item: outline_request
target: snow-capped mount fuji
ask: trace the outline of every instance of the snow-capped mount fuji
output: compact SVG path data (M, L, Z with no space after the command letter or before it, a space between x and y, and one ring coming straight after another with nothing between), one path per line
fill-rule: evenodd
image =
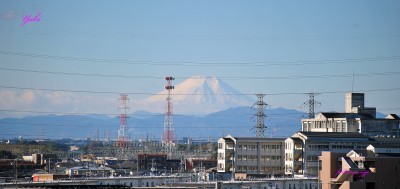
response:
M171 96L175 114L198 114L203 115L223 110L234 107L245 106L251 106L256 101L240 92L221 80L215 77L193 76L180 83L175 85L175 89L171 91ZM164 112L167 93L167 89L157 94L144 99L137 108L141 110L160 113Z

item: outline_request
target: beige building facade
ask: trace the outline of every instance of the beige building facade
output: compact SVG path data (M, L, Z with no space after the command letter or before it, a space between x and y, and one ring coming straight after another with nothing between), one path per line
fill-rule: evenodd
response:
M368 150L353 150L347 153L322 152L322 154L319 158L321 163L319 176L320 180L319 183L322 189L331 189L333 188L342 189L400 189L400 157L396 154L391 154L395 156L381 155Z
M242 137L234 137L229 135L218 140L217 170L219 172L244 172L248 174L283 174L284 160L284 142L285 138L264 138Z
M285 174L290 175L296 175L317 176L318 172L318 158L321 154L322 151L340 152L344 153L354 149L365 149L369 144L375 142L370 138L360 133L317 132L298 132L285 140L285 156L284 154L285 162Z

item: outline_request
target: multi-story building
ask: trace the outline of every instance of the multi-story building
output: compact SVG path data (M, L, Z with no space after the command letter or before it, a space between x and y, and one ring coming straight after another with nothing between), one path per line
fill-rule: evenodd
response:
M400 118L395 114L390 114L383 118L376 118L376 107L364 107L364 103L365 99L363 93L346 93L345 113L327 112L323 112L316 115L315 118L309 119L302 119L302 131L311 132L357 132L365 134L369 136L387 135L394 136L400 136Z
M340 188L341 189L400 189L400 165L399 148L395 151L393 151L395 156L390 156L391 153L384 152L384 154L375 153L367 148L367 150L353 150L347 153L323 152L319 158L321 162L320 166L321 168L319 178L322 189Z
M285 165L284 169L286 174L291 175L301 175L316 176L318 168L318 156L320 156L322 151L326 151L346 153L347 152L354 149L365 149L369 144L374 142L374 140L360 133L349 133L327 132L298 132L285 140L285 156L284 154Z
M218 153L217 168L218 172L245 172L248 174L283 174L284 156L284 142L285 138L264 138L242 137L233 137L229 135L218 140Z

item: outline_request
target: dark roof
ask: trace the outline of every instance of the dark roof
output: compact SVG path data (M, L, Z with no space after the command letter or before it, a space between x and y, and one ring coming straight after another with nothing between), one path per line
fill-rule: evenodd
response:
M394 117L393 118L393 119L400 120L400 117L398 115L394 114L389 114L388 116Z
M244 140L251 140L266 141L274 141L279 140L283 142L283 141L287 139L288 138L266 138L250 137L233 137L234 139L243 141Z
M371 119L376 118L372 116L367 114L351 113L343 113L327 112L321 112L321 114L327 118L369 118Z
M391 144L370 144L375 148L391 148L398 149L400 148L400 144L393 143Z
M307 132L301 131L298 133L300 133L306 136L307 137L317 137L334 138L369 138L369 137L363 134L356 132Z

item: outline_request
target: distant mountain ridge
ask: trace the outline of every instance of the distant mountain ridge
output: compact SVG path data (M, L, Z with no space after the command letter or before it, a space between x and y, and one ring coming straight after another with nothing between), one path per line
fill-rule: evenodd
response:
M110 118L106 116L98 115L45 115L20 118L10 118L0 119L0 128L4 131L0 133L0 138L13 138L21 136L23 138L41 138L43 134L43 138L83 138L102 139L106 137L116 139L119 126L119 121L118 117ZM235 136L256 136L253 128L255 124L255 119L251 119L256 111L249 107L236 107L202 116L176 114L174 117L174 123L173 127L178 138L190 136L197 139L201 138L205 139L209 137L215 140L228 134ZM293 110L281 108L266 110L267 117L266 122L267 129L266 134L267 137L287 137L300 129L300 118L306 113ZM131 139L137 139L144 138L148 135L156 139L160 139L163 131L164 115L155 113L141 111L131 114L128 120L128 133Z
M249 107L257 101L235 89L216 77L193 76L176 85L174 90L170 92L174 109L174 120L173 127L177 138L187 137L204 139L210 137L214 139L230 134L234 136L255 136L255 132L253 128L255 124L254 109ZM120 122L117 117L112 118L105 115L99 115L45 115L20 118L10 118L0 119L0 127L3 132L0 132L0 137L7 138L13 137L36 138L89 138L98 139L109 138L116 139ZM156 139L160 139L163 132L164 122L165 101L168 92L164 90L155 95L148 97L134 106L140 110L130 114L128 121L128 137L132 139L138 139L150 136ZM300 118L306 113L288 109L279 108L266 110L267 117L266 122L267 129L266 136L271 137L281 136L286 137L300 129Z

